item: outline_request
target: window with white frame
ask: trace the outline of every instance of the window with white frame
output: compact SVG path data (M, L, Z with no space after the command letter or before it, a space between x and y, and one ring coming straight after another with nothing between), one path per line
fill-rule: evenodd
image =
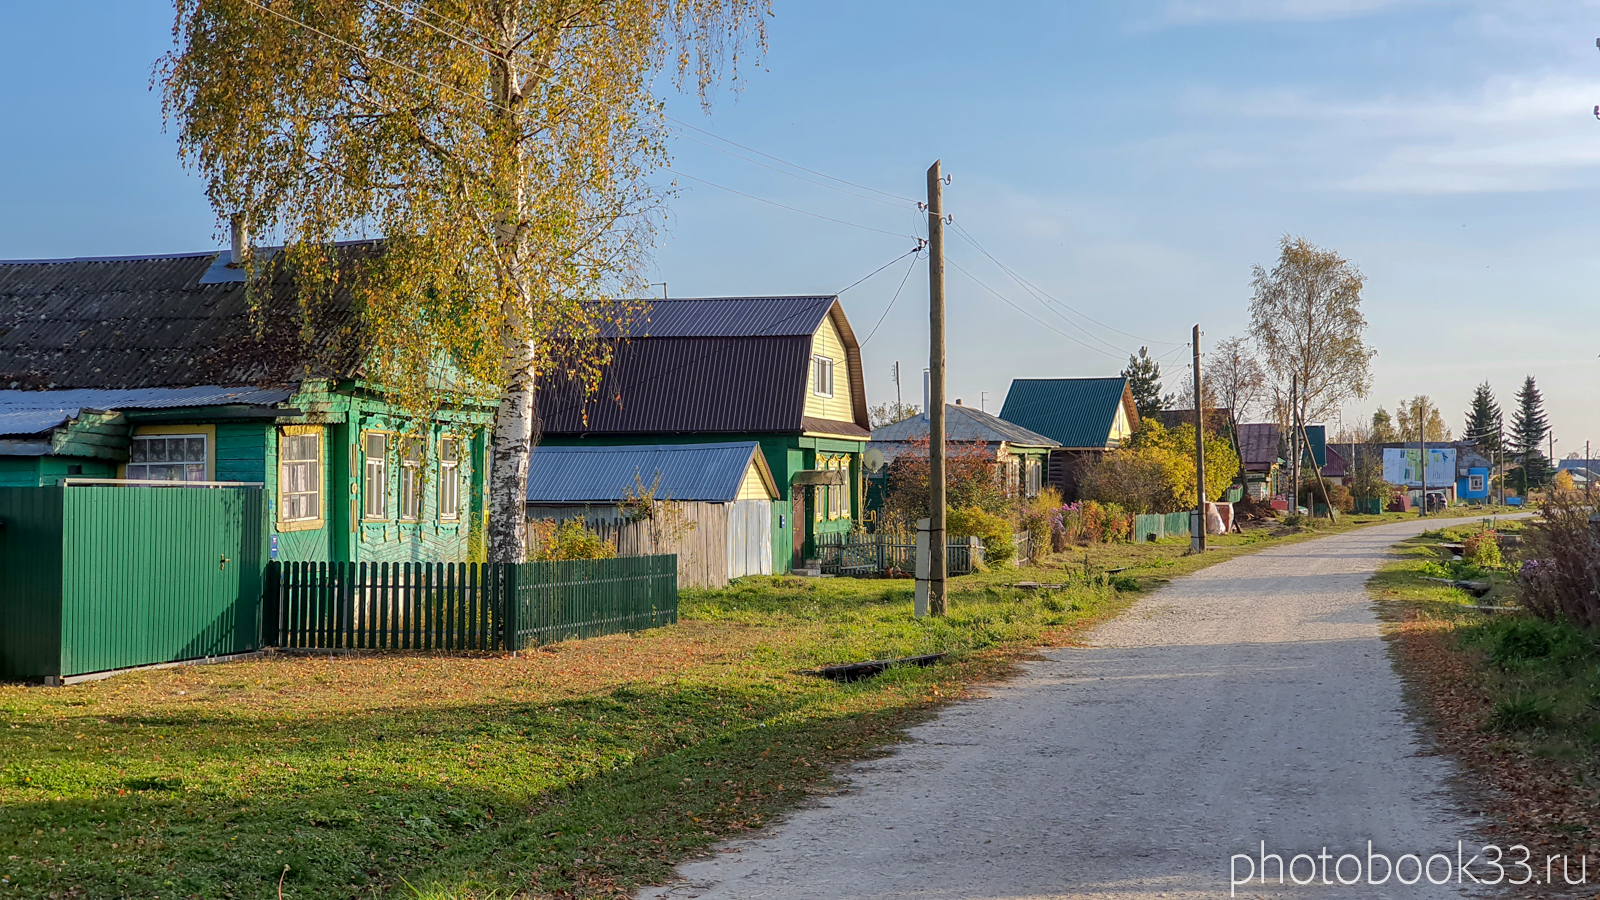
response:
M131 440L129 462L124 473L127 479L157 481L199 482L207 480L208 447L206 434L170 434L166 435L135 435Z
M1026 461L1027 469L1027 497L1032 498L1038 496L1042 487L1042 475L1043 461L1036 458L1031 458Z
M364 466L363 473L364 519L381 520L388 518L387 497L387 460L389 435L378 432L367 432L363 438Z
M406 521L420 521L422 512L423 465L424 447L421 439L409 438L401 443L400 502L399 519Z
M1470 492L1481 492L1485 490L1485 476L1481 475L1469 475L1468 479Z
M281 434L279 444L279 516L281 521L288 522L316 520L321 517L320 477L321 471L321 433L304 433Z
M440 442L440 467L438 491L438 512L440 520L454 520L460 517L461 469L461 445L459 440L454 438L443 438Z
M813 389L815 394L819 396L833 397L834 393L833 377L834 373L834 360L824 356L814 356L813 361L814 366Z

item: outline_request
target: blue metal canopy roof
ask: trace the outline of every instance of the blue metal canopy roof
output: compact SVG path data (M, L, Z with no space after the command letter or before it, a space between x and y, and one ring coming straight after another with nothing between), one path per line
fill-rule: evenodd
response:
M539 446L530 455L527 499L530 504L573 503L619 503L629 494L655 486L654 497L662 500L728 502L736 499L752 459L759 469L771 495L777 492L757 441L742 442L629 446Z
M77 418L83 409L111 411L235 405L270 406L281 402L291 396L288 390L245 387L204 386L185 388L149 388L118 390L78 389L33 391L25 390L0 390L0 435L34 435L50 430L71 419Z

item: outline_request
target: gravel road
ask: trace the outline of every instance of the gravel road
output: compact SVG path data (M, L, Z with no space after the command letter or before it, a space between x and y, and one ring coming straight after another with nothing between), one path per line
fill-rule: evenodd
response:
M678 884L642 889L637 898L836 900L840 898L1205 898L1230 896L1230 858L1237 853L1317 854L1328 848L1314 885L1278 887L1275 863L1265 885L1240 886L1238 896L1455 897L1457 840L1478 847L1477 818L1450 793L1451 764L1421 748L1363 585L1393 543L1427 526L1407 521L1241 556L1176 581L1094 632L1088 648L1053 650L981 699L958 704L922 727L893 756L855 766L842 792L794 814L767 834L723 845L712 857L683 866ZM1449 853L1451 885L1367 885L1367 841L1382 855ZM1352 887L1322 885L1343 852L1358 854L1362 883ZM1345 859L1339 873L1349 880L1356 864ZM1302 859L1294 871L1303 881L1311 871ZM1435 879L1445 874L1443 862L1433 860ZM1471 871L1492 878L1481 860Z

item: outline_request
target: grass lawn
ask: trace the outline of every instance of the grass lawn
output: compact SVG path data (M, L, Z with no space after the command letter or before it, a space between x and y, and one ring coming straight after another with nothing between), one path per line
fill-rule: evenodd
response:
M1169 578L1256 548L1315 536L1277 532L1212 538L1213 553L1187 558L1187 539L1088 548L1088 579L1082 549L1061 554L1041 568L1004 570L953 579L950 617L919 621L911 618L912 581L756 577L720 591L685 591L678 627L547 647L518 657L385 654L329 658L279 656L230 664L139 672L61 689L0 685L0 897L269 898L284 898L618 896L638 884L667 879L673 864L734 833L761 826L829 785L834 764L878 752L911 725L1042 645L1062 644ZM798 673L821 664L949 651L945 665L892 670L877 679L845 686ZM1008 586L1018 580L1067 583L1062 590L1026 592ZM1099 571L1136 565L1113 585L1100 584Z
M1463 525L1425 534L1402 545L1397 561L1374 576L1368 587L1380 598L1398 667L1408 683L1413 707L1429 724L1438 745L1461 762L1480 798L1500 822L1490 829L1504 844L1521 843L1531 847L1536 860L1551 854L1600 853L1600 816L1594 787L1600 777L1600 642L1590 633L1562 624L1545 623L1517 611L1480 611L1473 606L1515 606L1515 580L1511 569L1466 575L1492 583L1490 594L1476 600L1445 584L1427 579L1456 575L1437 543L1462 538L1472 527ZM1501 523L1504 530L1521 530L1523 522Z

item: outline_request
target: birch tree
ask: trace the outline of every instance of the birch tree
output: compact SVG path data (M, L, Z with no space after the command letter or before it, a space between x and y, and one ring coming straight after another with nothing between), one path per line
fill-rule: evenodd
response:
M1377 352L1364 343L1366 321L1360 307L1365 279L1356 266L1333 251L1320 248L1303 238L1284 236L1280 242L1280 259L1271 271L1255 266L1251 304L1252 336L1265 371L1275 413L1285 423L1290 421L1289 397L1292 380L1298 384L1298 411L1302 422L1312 422L1326 418L1345 400L1365 397L1371 385L1370 362Z
M253 284L289 270L307 308L344 289L354 298L363 338L371 344L364 375L418 415L437 407L443 394L464 384L499 397L492 435L487 544L491 562L521 561L527 462L539 428L533 388L541 374L555 373L595 386L608 342L594 340L606 325L637 311L619 297L637 296L663 198L644 179L666 162L664 110L651 89L660 76L696 91L703 105L726 71L736 83L742 48L765 49L765 0L177 0L174 48L156 68L167 117L177 125L180 156L201 174L219 221L242 219L252 231L285 244L272 264L249 260ZM354 263L331 242L364 235L383 238L379 250Z

